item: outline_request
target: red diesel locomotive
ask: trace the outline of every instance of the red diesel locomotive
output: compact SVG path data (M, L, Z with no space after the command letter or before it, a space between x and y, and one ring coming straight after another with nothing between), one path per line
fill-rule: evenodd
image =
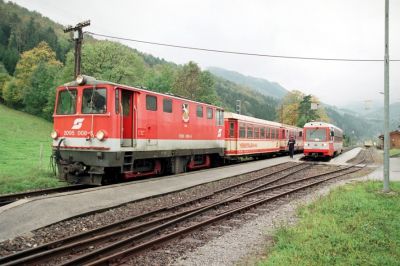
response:
M299 129L278 123L232 114L225 117L225 127L223 108L186 99L168 94L164 94L99 80L84 76L78 76L77 80L58 87L54 115L54 129L51 134L53 141L53 152L60 178L72 183L100 184L121 179L130 179L138 177L166 173L174 174L218 164L226 158L242 155L252 156L273 152L285 152L288 134L297 134ZM232 121L240 122L228 134L234 134L225 140L226 131ZM244 136L240 126L245 120L247 124ZM232 144L237 137L236 149Z

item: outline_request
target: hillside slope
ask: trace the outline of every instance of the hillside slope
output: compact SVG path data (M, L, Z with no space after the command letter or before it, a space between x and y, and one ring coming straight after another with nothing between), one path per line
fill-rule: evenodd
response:
M278 83L269 81L265 79L248 76L242 74L237 72L215 67L211 67L207 69L209 70L212 74L240 85L248 87L266 96L274 97L280 99L284 97L288 91Z
M49 168L49 160L51 153L51 141L49 134L52 129L52 124L43 119L18 111L8 108L0 103L0 145L1 149L0 156L0 193L7 193L48 186L56 186L60 184L55 177L51 175ZM42 160L40 160L40 153L41 145L43 148Z

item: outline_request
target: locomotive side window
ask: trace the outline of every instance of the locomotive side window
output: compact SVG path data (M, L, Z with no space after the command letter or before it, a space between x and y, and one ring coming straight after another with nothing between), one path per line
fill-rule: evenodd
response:
M197 105L196 111L197 117L201 117L202 119L203 115L203 106L199 105Z
M218 126L222 126L224 123L223 115L223 111L218 109L216 111L216 125Z
M246 134L246 129L244 124L239 124L239 137L241 138L245 138Z
M119 94L120 92L117 88L115 91L115 113L118 114L119 114L119 106L120 108L119 103L119 97L120 99Z
M164 98L163 101L163 111L168 113L172 113L172 101L173 100Z
M207 119L212 119L213 117L213 109L209 107L207 107Z
M92 89L85 89L83 90L82 103L82 113L85 114L99 114L106 113L107 109L107 100L106 95L107 97L107 92L105 88L98 88Z
M58 101L56 110L56 114L66 115L67 114L75 114L76 112L76 98L77 92L74 88L74 90L68 89L70 90L64 90L60 91L58 97Z
M249 126L247 128L247 138L253 138L253 128Z
M157 110L157 97L149 95L146 95L146 110L155 111Z

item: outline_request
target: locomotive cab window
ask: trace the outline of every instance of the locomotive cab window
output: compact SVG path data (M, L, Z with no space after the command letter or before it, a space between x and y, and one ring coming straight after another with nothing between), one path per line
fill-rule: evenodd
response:
M163 99L163 111L168 113L172 113L172 100L170 99L165 99L167 98Z
M101 114L106 113L107 109L107 92L105 88L91 88L89 89L84 89L83 91L82 102L82 113L85 114Z
M65 115L71 114L75 114L76 112L76 98L77 92L75 89L71 90L71 89L59 91L58 97L58 101L56 110L56 114Z
M157 98L156 96L146 95L146 110L155 111L157 110Z

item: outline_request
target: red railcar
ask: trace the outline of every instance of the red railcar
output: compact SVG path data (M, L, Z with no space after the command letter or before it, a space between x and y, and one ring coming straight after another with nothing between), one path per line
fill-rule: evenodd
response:
M80 77L75 81L58 87L54 114L53 149L61 178L71 182L99 184L105 181L103 177L128 179L140 176L152 175L163 172L177 173L192 169L207 167L218 158L224 155L224 139L223 110L218 107L170 95L153 92L138 88L87 78Z
M309 122L304 125L304 155L307 157L322 157L331 158L341 153L343 148L343 131L339 128L331 124L324 122Z

